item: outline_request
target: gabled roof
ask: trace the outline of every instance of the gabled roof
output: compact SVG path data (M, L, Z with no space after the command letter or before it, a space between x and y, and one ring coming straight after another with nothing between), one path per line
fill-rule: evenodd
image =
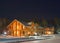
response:
M12 23L16 22L20 23L25 26L25 25L16 19L15 19L6 27L10 27L8 26L12 25Z

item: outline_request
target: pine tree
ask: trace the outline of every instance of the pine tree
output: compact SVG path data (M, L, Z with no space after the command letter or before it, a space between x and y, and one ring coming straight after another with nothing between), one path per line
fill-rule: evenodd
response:
M48 25L48 23L46 19L42 18L41 24L43 27Z

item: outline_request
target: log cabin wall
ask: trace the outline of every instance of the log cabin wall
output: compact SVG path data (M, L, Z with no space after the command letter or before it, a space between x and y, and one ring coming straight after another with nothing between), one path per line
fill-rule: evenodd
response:
M11 23L7 26L8 30L9 32L10 30L10 35L15 36L24 36L24 31L23 31L25 27L26 26L22 24L22 23L15 19L15 20L11 22L13 23Z
M26 26L17 20L16 19L14 20L7 26L9 33L9 35L14 36L20 37L25 36L29 36L33 35L34 32L32 28L34 26Z

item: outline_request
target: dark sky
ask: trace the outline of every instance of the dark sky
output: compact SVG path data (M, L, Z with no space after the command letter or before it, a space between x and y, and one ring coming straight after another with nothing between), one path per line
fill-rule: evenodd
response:
M36 16L39 18L43 17L47 19L53 18L52 19L55 17L56 17L60 18L60 1L56 0L40 0L42 1L34 0L35 1L31 0L15 0L13 1L9 0L5 1L7 0L4 0L0 1L0 17L12 18L10 19L15 18L34 18Z

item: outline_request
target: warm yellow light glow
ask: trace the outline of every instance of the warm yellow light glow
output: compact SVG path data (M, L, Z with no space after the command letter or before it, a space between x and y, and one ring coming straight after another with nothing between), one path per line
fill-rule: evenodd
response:
M14 34L16 34L16 31L14 31Z
M19 25L17 25L17 29L19 29Z
M14 31L14 36L16 36L16 31Z
M16 20L12 21L13 22L9 25L8 25L7 29L8 28L11 34L9 35L16 36L21 36L19 37L26 36L33 35L34 34L33 29L34 31L34 23L32 22L31 26L28 26L28 27L22 24L22 23L15 19Z
M51 32L48 32L48 34L51 34Z
M16 30L16 22L14 22L12 26L12 28L15 32Z
M19 34L19 31L17 31L17 34Z
M46 31L46 34L52 34L52 32L48 31Z
M30 32L27 33L30 34Z
M20 31L17 31L17 36L20 36Z

